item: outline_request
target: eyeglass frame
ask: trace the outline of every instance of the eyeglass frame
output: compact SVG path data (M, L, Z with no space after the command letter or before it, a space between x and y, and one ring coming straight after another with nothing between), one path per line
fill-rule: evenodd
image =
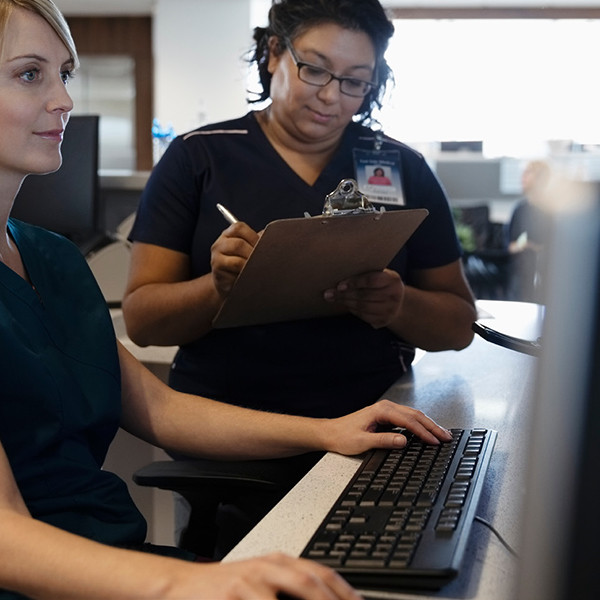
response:
M363 80L359 78L346 76L338 76L323 67L309 63L300 60L290 40L286 40L286 46L294 63L298 70L297 73L299 79L304 83L317 87L325 87L335 80L339 82L340 92L347 96L355 98L364 98L368 96L371 91L377 87L378 83L370 81ZM329 75L329 80L322 84L310 82L302 78L300 74L303 67L307 67L321 71ZM351 81L358 82L365 84L369 87L365 93L360 95L352 94L345 92L342 88L344 81Z

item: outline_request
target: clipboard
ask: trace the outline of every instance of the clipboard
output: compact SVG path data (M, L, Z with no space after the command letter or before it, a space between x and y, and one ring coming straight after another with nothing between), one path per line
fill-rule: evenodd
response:
M213 322L214 328L227 328L343 314L346 310L323 300L323 292L346 278L370 271L385 269L429 213L421 208L338 216L321 216L275 220L267 225Z

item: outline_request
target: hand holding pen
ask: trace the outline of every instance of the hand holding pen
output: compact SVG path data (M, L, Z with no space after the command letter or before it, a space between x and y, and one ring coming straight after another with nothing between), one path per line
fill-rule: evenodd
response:
M224 230L211 247L211 268L214 285L219 295L223 298L227 296L257 241L260 235L243 222L238 220L231 211L220 204L216 204L217 208L230 225Z
M234 224L239 222L237 218L225 207L222 204L218 203L216 205L217 208L225 218L230 224Z

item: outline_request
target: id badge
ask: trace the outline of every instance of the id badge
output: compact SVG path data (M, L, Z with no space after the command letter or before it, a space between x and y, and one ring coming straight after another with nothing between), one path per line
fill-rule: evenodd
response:
M353 149L356 179L359 188L368 198L372 202L395 206L403 206L405 202L402 189L400 167L400 156L398 151L392 150L387 151L375 150Z

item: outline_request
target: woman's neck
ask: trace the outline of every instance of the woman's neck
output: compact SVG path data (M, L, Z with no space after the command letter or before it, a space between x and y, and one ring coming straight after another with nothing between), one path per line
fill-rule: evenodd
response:
M316 142L302 140L295 137L282 126L271 115L270 107L256 113L257 120L263 132L271 144L282 158L294 172L310 185L314 184L335 153L340 143L339 137L335 139L328 139Z
M8 218L11 212L16 197L20 189L25 177L21 174L9 172L0 171L0 225L2 228L2 235L6 230Z
M4 264L27 281L30 281L17 246L9 232L6 228L5 233L0 241L0 262Z
M22 179L8 178L0 178L0 261L26 280L30 281L21 258L19 250L8 228L8 220L16 196L22 183Z

